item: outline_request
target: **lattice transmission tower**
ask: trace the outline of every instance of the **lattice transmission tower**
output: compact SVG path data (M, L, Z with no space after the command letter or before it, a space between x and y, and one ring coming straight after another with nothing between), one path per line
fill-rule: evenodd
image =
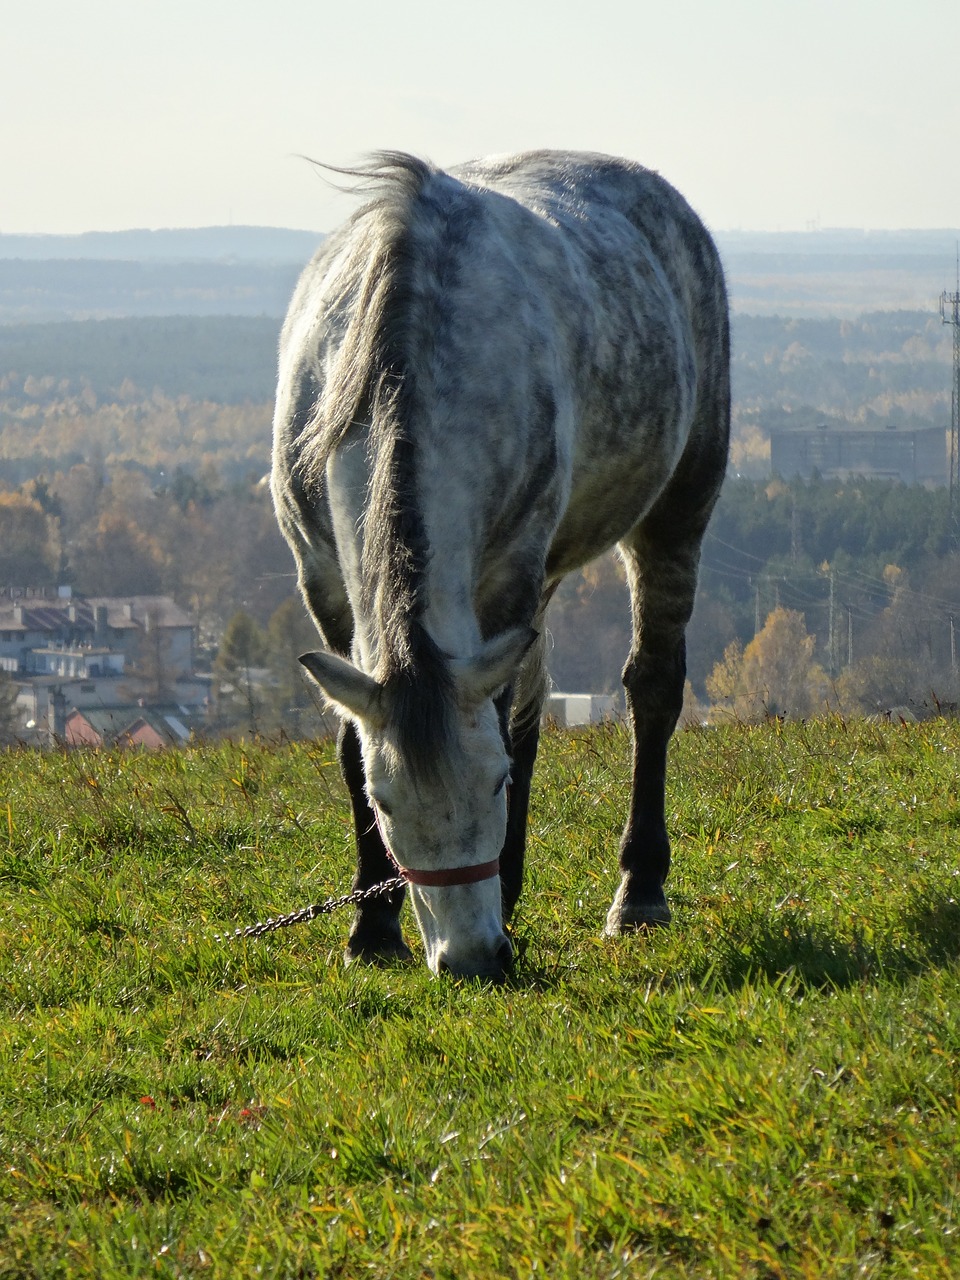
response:
M953 349L951 402L950 469L949 487L951 531L955 543L960 544L960 248L958 248L957 265L957 287L955 292L944 291L940 298L940 311L942 323L952 325Z

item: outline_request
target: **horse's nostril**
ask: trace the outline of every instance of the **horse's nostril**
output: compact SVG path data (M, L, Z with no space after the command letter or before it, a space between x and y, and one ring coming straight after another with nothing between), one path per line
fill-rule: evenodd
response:
M504 939L492 954L488 952L485 958L452 958L446 949L437 957L437 974L449 975L458 978L474 978L498 981L502 980L511 970L514 957L513 948L509 940Z

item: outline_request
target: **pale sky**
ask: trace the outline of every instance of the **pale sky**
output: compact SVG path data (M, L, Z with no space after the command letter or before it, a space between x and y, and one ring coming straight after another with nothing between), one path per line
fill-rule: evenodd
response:
M960 0L474 0L395 0L0 0L0 232L70 232L247 223L328 231L350 211L347 198L329 190L298 154L346 165L379 148L402 148L447 165L476 156L540 147L589 149L623 155L659 170L681 190L714 230L785 230L811 227L935 228L960 227Z

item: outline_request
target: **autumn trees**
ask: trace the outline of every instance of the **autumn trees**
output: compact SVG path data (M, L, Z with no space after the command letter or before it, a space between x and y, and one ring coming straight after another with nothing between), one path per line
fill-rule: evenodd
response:
M22 492L0 492L0 582L30 582L41 586L54 585L60 561L59 530L36 499Z
M959 702L956 629L960 616L960 556L953 548L946 494L875 482L837 483L728 480L704 544L698 596L688 638L688 671L697 700L746 719L767 712L809 716L827 704L865 713L890 705ZM279 534L262 472L228 483L211 464L154 479L145 471L94 457L0 493L0 581L10 585L70 584L83 595L169 594L198 618L201 665L208 669L222 650L220 676L237 690L236 670L263 667L270 673L231 702L236 723L295 727L314 715L295 657L317 641L297 596L293 565ZM628 596L621 566L611 553L562 583L547 614L549 664L557 686L569 692L616 692L631 640ZM242 612L261 635L260 652L227 671L234 642L227 625Z
M778 607L769 614L763 627L744 648L738 640L732 640L706 680L706 690L716 717L753 721L770 716L807 717L828 709L829 683L825 673L814 657L816 638L807 632L802 613Z

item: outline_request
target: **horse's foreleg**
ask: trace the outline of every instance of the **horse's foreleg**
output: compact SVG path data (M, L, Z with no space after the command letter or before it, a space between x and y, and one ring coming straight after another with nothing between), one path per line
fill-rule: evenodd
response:
M539 637L527 654L515 687L506 690L497 703L505 741L511 757L511 781L508 799L507 830L500 858L500 873L503 920L509 922L521 893L524 869L528 814L532 780L539 742L541 713L549 682L544 661L543 613L553 588L547 594L534 622Z
M287 535L294 547L300 567L301 591L325 644L335 653L349 655L352 637L352 621L348 600L331 548L323 542L307 543L292 524ZM346 720L341 726L337 747L340 766L350 797L356 834L357 868L353 889L365 889L394 877L397 873L388 855L365 790L365 774L358 731L353 723ZM403 888L375 897L359 905L351 928L345 953L345 962L362 961L370 963L412 958L400 931L399 916L405 893Z
M511 917L521 892L523 876L528 812L532 778L539 740L539 722L537 718L529 727L516 736L512 751L511 782L508 803L507 831L500 859L500 872L503 918L507 922Z
M386 851L375 816L366 795L364 770L358 733L352 722L344 722L338 741L338 756L352 803L357 845L357 873L353 889L365 889L396 876L397 872ZM375 897L359 905L351 929L345 954L347 965L356 960L372 963L394 960L408 960L413 957L402 936L398 917L406 890L400 889Z
M692 611L699 540L685 549L674 544L668 551L651 545L642 535L636 535L622 550L630 584L634 632L632 649L623 676L633 733L633 777L630 810L621 841L619 859L622 879L606 921L607 935L668 923L672 916L663 890L670 864L670 849L665 820L665 787L668 744L682 709L685 674L685 629Z

